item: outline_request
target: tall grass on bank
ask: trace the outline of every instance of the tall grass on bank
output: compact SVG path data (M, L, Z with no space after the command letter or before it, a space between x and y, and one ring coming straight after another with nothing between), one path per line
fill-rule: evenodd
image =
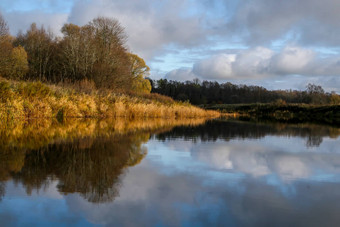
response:
M210 117L216 117L220 114L215 111L207 111L193 106L188 103L176 102L167 97L155 94L141 95L131 94L115 93L107 91L90 90L85 92L74 88L51 85L47 85L40 82L16 82L0 79L0 120L1 122L17 119L50 118L55 117L59 119L70 118L97 118L122 117L131 119L138 118L187 118Z

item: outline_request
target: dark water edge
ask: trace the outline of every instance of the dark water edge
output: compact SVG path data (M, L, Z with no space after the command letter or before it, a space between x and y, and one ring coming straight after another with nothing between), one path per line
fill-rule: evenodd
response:
M81 120L73 122L34 122L7 126L0 131L0 221L2 226L44 226L48 225L87 226L97 225L110 226L335 226L339 223L340 175L340 128L316 124L294 124L242 121L226 119L200 120L171 122L167 120L145 121L109 121Z
M320 106L308 105L288 104L284 105L268 104L250 104L228 105L220 104L206 107L206 109L214 110L218 110L222 112L229 113L235 113L239 114L244 115L243 120L247 119L252 119L258 121L276 121L286 123L291 123L295 124L300 123L312 123L333 125L339 127L340 127L340 105L330 105Z
M303 123L295 124L291 124L275 121L255 121L254 119L244 118L233 118L231 119L222 118L208 121L204 124L195 126L183 127L179 126L170 131L158 134L156 137L160 140L182 138L186 139L191 138L195 140L199 139L202 141L215 141L219 139L230 140L237 138L238 139L260 139L269 136L274 136L281 137L279 136L297 137L306 139L306 146L316 146L321 144L324 137L336 138L340 136L340 127L331 126L323 124Z

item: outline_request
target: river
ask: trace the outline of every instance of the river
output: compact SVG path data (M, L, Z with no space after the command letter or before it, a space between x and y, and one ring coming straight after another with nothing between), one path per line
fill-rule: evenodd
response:
M309 124L292 124L249 122L223 119L213 120L169 121L163 120L135 122L103 121L51 122L25 123L0 129L0 226L188 226L339 226L340 219L340 129L335 127Z

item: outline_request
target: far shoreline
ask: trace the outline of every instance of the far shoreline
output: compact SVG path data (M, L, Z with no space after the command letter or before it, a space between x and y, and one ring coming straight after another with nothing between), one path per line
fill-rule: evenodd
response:
M322 105L300 104L283 104L283 105L272 103L255 103L251 104L219 104L200 106L203 108L210 110L220 111L222 115L227 116L235 116L240 117L245 119L250 118L260 120L276 121L290 123L299 123L306 122L328 124L336 126L340 126L340 105Z

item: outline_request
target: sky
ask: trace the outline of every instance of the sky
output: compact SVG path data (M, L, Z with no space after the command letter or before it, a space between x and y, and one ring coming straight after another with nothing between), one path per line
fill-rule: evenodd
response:
M118 19L128 35L127 45L130 51L144 58L151 69L151 79L157 79L164 78L183 81L195 79L217 81L222 83L229 82L237 84L257 85L272 89L292 89L305 90L308 83L320 85L328 92L335 91L340 94L340 0L287 0L283 1L263 0L0 0L0 11L10 27L11 34L15 36L19 30L25 31L33 22L51 29L56 36L61 36L60 29L66 23L84 25L98 16L103 16Z

